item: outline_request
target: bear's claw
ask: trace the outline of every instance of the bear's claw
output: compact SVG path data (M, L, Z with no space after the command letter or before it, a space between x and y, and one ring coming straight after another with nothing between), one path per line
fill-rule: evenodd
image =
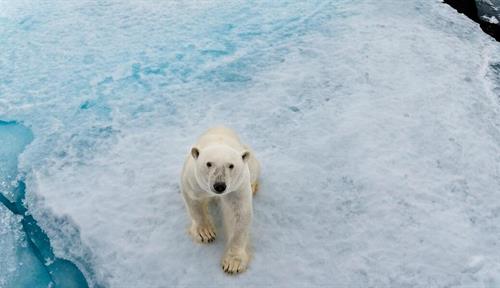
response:
M223 271L229 274L237 274L245 271L247 267L248 263L248 257L244 254L240 255L230 254L225 256L222 262L222 266L221 267Z
M200 243L210 243L214 241L216 236L216 234L215 229L210 225L206 225L208 226L197 226L191 227L190 232L190 233L194 239L196 241Z

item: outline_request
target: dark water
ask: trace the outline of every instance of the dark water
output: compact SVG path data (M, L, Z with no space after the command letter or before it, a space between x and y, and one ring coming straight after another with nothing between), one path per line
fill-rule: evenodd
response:
M453 7L460 13L464 14L471 19L476 22L480 24L480 26L484 32L488 34L494 38L498 41L500 41L500 24L494 24L483 21L480 19L475 1L476 0L444 0L444 4L445 3Z

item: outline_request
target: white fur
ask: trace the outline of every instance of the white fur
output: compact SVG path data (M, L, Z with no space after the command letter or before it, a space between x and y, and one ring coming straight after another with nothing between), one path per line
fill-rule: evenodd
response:
M249 147L241 143L235 132L225 127L218 127L210 129L201 136L191 150L185 162L181 177L181 183L182 195L191 220L191 225L189 232L194 239L199 242L212 242L215 238L215 229L208 211L208 204L211 199L219 199L227 234L227 242L224 256L222 260L222 267L224 271L232 274L242 272L246 269L250 260L249 247L249 236L252 217L252 192L256 191L258 178L260 171L260 166ZM226 184L226 189L224 193L218 194L214 187L215 182Z

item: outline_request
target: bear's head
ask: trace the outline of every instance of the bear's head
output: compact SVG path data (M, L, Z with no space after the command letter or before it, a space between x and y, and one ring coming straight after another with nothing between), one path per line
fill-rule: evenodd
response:
M213 145L205 148L201 150L195 146L191 150L191 154L195 161L195 178L201 188L209 192L220 195L238 189L244 179L244 173L247 168L247 162L250 156L250 152L246 151L240 152L228 146L222 145Z

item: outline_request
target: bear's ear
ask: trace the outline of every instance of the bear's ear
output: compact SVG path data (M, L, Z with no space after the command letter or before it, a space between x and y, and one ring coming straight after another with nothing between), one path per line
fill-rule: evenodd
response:
M248 151L244 151L242 155L242 160L245 162L247 162L250 156L250 152Z
M191 154L194 159L197 159L199 156L200 152L198 148L194 147L191 150Z

